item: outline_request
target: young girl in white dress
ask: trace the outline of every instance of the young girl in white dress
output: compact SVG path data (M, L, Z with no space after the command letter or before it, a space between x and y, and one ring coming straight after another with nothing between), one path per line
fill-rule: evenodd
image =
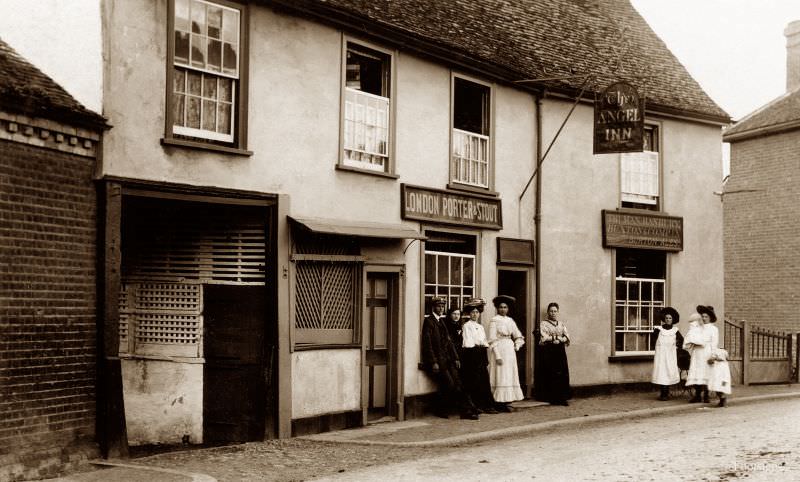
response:
M697 305L697 313L693 314L691 318L690 328L684 341L684 348L690 352L691 356L690 366L685 386L695 386L695 395L690 399L689 403L709 403L708 387L709 373L709 366L708 361L711 355L718 345L719 333L715 325L717 319L712 306Z
M660 311L662 326L654 328L654 335L657 336L655 349L654 362L651 381L661 389L658 399L664 401L669 399L669 386L676 384L680 381L680 373L677 360L677 348L683 345L683 338L678 329L679 314L673 307L666 307Z
M728 351L718 348L713 351L711 356L708 361L709 367L709 374L708 389L717 393L719 398L718 407L726 407L726 395L731 395L731 379L730 370L728 362Z

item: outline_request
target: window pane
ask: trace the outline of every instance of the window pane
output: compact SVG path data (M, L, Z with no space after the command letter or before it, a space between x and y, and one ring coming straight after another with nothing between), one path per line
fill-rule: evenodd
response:
M429 254L425 254L425 283L431 284L436 283L436 259L435 255Z
M217 99L217 78L213 76L209 75L204 77L203 82L203 97L207 99Z
M440 256L438 259L437 282L439 284L450 284L450 281L448 277L449 271L449 265L450 257Z
M175 0L175 29L185 32L189 32L189 0Z
M186 71L182 69L175 68L173 74L173 78L174 92L185 92L186 75Z
M231 129L232 125L231 120L231 104L221 103L218 107L218 112L219 116L218 121L218 132L228 134L232 134Z
M239 13L228 10L223 10L222 30L223 28L222 39L227 43L238 43L239 19Z
M193 95L199 96L201 95L202 81L202 74L190 71L188 73L188 92Z
M221 8L209 6L208 9L208 16L207 20L208 24L208 37L215 39L221 39L222 14L222 10Z
M185 102L185 97L180 94L173 94L172 97L173 121L173 125L180 126L185 126L184 114Z
M187 119L186 123L187 127L196 128L200 128L200 98L190 97L188 98Z
M625 311L623 306L617 306L615 309L615 329L624 329L625 323L624 317Z
M227 102L232 102L232 90L233 82L231 79L223 78L219 78L218 86L219 90L218 96L219 100Z
M208 46L208 69L214 71L220 71L221 67L221 58L222 54L221 49L222 47L220 41L211 39L209 38L207 48Z
M237 53L235 49L235 45L227 42L224 43L223 66L223 71L228 74L236 74L238 65L238 57Z
M191 39L191 62L193 66L202 68L205 67L205 51L206 47L205 38L201 36L192 34Z
M202 128L206 130L212 131L216 131L216 104L214 101L204 100L203 103L203 117Z
M191 10L192 26L192 32L198 34L203 34L206 32L205 5L201 3L197 2L192 2Z
M464 258L463 263L464 261L464 284L471 286L473 285L474 273L474 258Z
M175 61L181 63L189 63L189 34L187 33L175 31Z

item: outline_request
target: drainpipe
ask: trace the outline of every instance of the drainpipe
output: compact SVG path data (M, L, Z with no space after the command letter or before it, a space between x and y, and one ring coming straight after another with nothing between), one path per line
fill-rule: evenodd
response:
M534 331L538 333L540 323L541 309L540 290L541 268L541 202L542 176L541 173L537 176L536 183L535 206L534 218L535 228L534 239L535 255L534 274L535 278L534 283L534 304L535 308ZM542 94L537 92L535 97L536 149L536 154L537 166L541 165L542 147Z

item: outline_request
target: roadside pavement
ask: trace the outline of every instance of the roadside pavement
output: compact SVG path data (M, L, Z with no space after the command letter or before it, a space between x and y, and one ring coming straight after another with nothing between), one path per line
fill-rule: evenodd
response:
M88 482L103 481L186 481L209 482L217 480L304 480L339 473L361 467L421 457L451 450L455 447L491 441L497 439L550 431L569 426L588 426L626 419L650 417L684 411L708 411L710 416L719 409L714 398L711 404L688 404L689 393L675 394L670 401L658 401L656 391L618 391L572 400L569 406L555 406L528 400L514 403L515 412L480 416L480 420L462 420L455 415L448 419L428 417L397 422L392 421L377 423L364 427L284 440L274 440L221 447L184 449L135 459L100 461L84 470L55 480ZM729 399L729 406L788 398L800 398L800 384L785 385L734 386L734 393Z

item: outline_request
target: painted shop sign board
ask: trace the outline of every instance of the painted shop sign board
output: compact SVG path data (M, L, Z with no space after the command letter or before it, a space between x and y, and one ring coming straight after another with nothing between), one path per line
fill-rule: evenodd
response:
M624 82L618 82L608 87L596 98L594 112L594 154L637 152L643 152L644 107L644 97L639 95L634 87Z
M406 219L484 228L498 230L502 229L502 208L500 199L436 189L401 184L401 218Z
M603 246L607 248L636 248L677 252L683 250L683 218L656 214L633 213L627 212L602 210Z

